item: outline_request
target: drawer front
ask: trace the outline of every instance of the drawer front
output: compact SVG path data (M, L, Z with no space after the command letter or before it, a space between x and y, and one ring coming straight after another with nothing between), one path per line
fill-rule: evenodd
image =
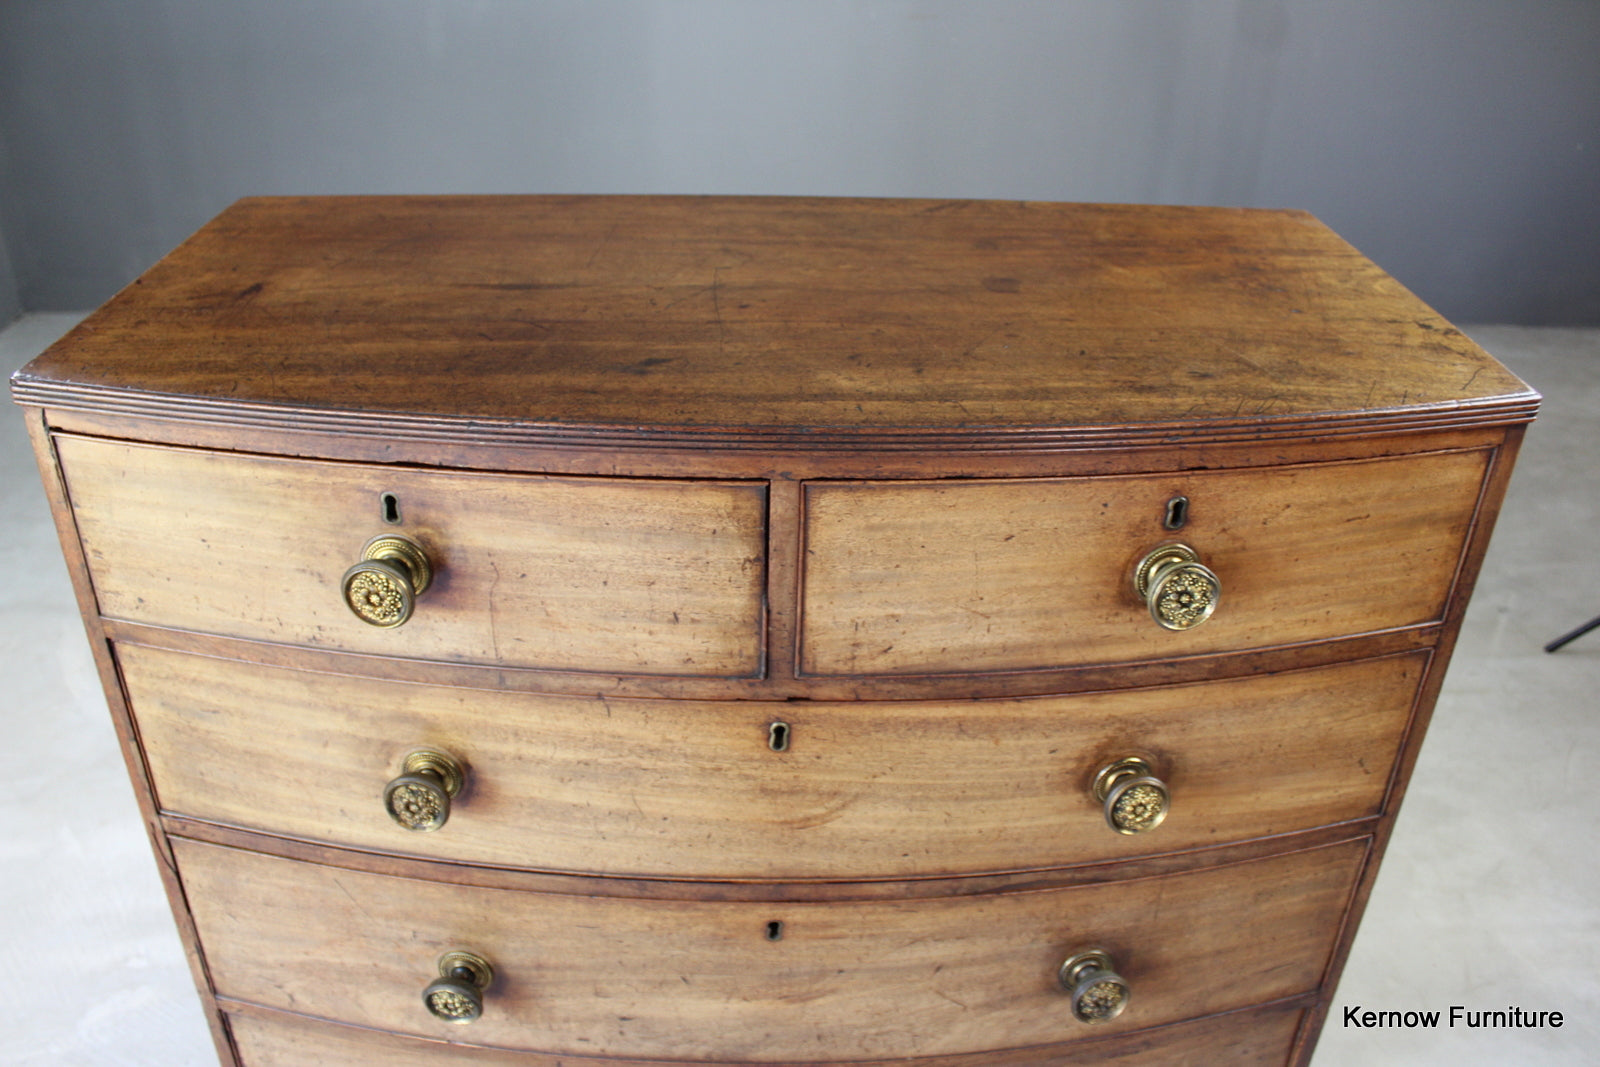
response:
M1041 669L1287 645L1440 620L1486 472L1488 452L1469 451L1360 462L1129 477L929 482L816 482L806 484L800 665L813 676ZM1157 624L1133 588L1134 567L1148 551L1169 541L1189 544L1220 580L1220 599L1212 617L1191 629L1172 632ZM1187 498L1187 523L1177 531L1164 529L1170 499Z
M780 704L579 698L461 689L307 673L122 644L118 654L161 807L177 814L342 845L489 864L586 873L765 880L906 877L1046 868L1214 845L1377 815L1426 660L1423 652L1263 677L1119 692L990 701ZM381 798L411 750L436 748L465 764L466 782L436 832L411 832L390 818ZM1171 792L1170 815L1158 827L1132 836L1112 831L1092 791L1098 769L1128 755L1142 756ZM774 721L787 725L787 751L770 747Z
M757 674L760 668L766 489L758 483L532 477L325 463L138 446L61 435L57 445L100 609L108 617L225 635L393 656L577 670L724 676ZM426 551L435 574L409 621L389 629L359 621L344 602L340 582L369 539L382 534L405 534ZM380 498L393 493L401 524L386 524Z
M1102 1040L1087 1040L1063 1046L1037 1047L972 1056L944 1056L849 1061L855 1067L1102 1067L1138 1067L1190 1065L1194 1067L1283 1067L1300 1021L1300 1010L1275 1005ZM244 1067L306 1067L309 1063L344 1067L444 1067L463 1064L492 1067L682 1067L684 1060L556 1056L445 1044L254 1009L229 1017L229 1026ZM996 1034L995 1041L1003 1043L1007 1035Z
M1201 872L1071 888L934 899L827 903L652 900L571 896L452 885L332 868L175 838L174 853L216 993L243 1002L377 1029L551 1053L775 1062L949 1054L1078 1040L1173 1023L1308 993L1319 984L1367 847L1365 839ZM1120 1017L1095 1026L1075 1021L1056 977L1062 962L1090 947L1106 949L1132 994ZM465 1027L432 1018L420 999L444 953L476 952L495 968L481 1018Z

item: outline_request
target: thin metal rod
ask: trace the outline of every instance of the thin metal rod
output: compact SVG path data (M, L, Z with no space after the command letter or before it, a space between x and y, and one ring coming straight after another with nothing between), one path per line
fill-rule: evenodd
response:
M1600 626L1600 615L1582 626L1544 646L1544 652L1553 653L1566 644Z

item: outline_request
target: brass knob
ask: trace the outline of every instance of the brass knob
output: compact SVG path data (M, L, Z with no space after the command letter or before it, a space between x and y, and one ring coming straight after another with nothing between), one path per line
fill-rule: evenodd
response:
M408 754L402 764L402 774L389 782L384 792L384 804L391 818L407 830L427 832L441 828L449 817L452 798L459 794L465 780L463 765L452 756L434 749L417 749Z
M400 626L411 617L416 599L431 585L432 569L422 548L409 538L397 535L381 535L370 540L364 547L361 560L345 572L342 583L343 596L348 607L361 620L375 626L389 628Z
M1122 1013L1130 996L1130 989L1126 981L1115 973L1111 958L1104 949L1092 948L1074 955L1062 964L1058 973L1059 984L1071 997L1071 1006L1074 1017L1085 1023L1094 1024L1110 1021Z
M461 950L445 953L438 961L438 977L424 989L423 1000L429 1012L440 1020L457 1024L471 1023L483 1014L483 993L492 982L494 974L492 966L482 956Z
M1153 829L1165 819L1170 805L1170 796L1166 784L1153 775L1151 766L1143 758L1130 756L1118 760L1100 769L1093 782L1093 796L1102 804L1107 825L1121 834L1132 835Z
M1137 594L1146 603L1152 617L1161 626L1170 630L1185 630L1197 626L1212 615L1220 596L1220 583L1215 573L1201 563L1197 552L1186 544L1174 543L1159 546L1145 555L1135 568L1134 583Z

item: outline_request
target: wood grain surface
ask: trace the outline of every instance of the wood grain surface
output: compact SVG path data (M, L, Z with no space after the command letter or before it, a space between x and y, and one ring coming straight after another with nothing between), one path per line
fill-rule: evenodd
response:
M851 1067L1150 1067L1153 1063L1187 1067L1282 1067L1301 1014L1296 1004L1291 1002L1117 1036L980 1054L848 1061ZM309 1064L336 1064L340 1067L439 1067L464 1063L476 1067L685 1067L682 1060L549 1055L484 1048L459 1035L446 1042L361 1029L238 1004L228 1021L244 1067L305 1067ZM819 1067L826 1060L790 1066Z
M1099 479L807 483L799 661L802 672L821 675L1035 669L1079 663L1152 659L1306 642L1423 623L1441 618L1477 503L1490 453L1475 451L1356 463ZM1175 541L1190 544L1220 580L1221 597L1213 617L1191 630L1173 633L1154 623L1130 580L1137 561L1153 547ZM1162 529L1168 499L1181 495L1188 497L1190 522L1178 532Z
M249 199L232 206L16 378L18 397L42 405L337 429L354 434L422 434L464 439L719 440L718 434L798 448L910 438L924 446L994 433L1022 448L1036 429L1047 442L1122 447L1135 426L1155 427L1153 441L1238 433L1301 436L1309 423L1359 429L1530 417L1535 395L1461 334L1308 214L1290 211L1005 202L673 197L364 197Z
M498 866L608 875L769 881L910 878L1056 868L1232 843L1377 815L1426 661L1426 653L1200 685L1021 700L866 703L661 701L556 697L402 684L367 678L311 674L123 645L117 652L161 806L174 814L328 843ZM442 830L421 834L400 829L385 813L380 796L409 750L423 745L444 749L468 765L468 783ZM1108 829L1091 785L1098 769L1126 755L1143 755L1172 791L1172 814L1154 831L1128 837ZM778 720L791 731L788 752L771 751L768 726Z
M766 495L762 483L525 477L322 463L138 446L62 435L56 442L101 612L108 617L241 637L400 657L582 670L695 675L753 675L761 672ZM427 550L437 574L410 621L392 630L373 627L356 618L341 599L340 579L371 536L407 534ZM381 519L380 496L388 491L398 498L403 524L390 526Z
M906 902L751 904L644 901L517 893L415 882L176 840L174 848L219 996L383 1030L448 1038L462 1031L427 1014L419 998L443 952L462 948L485 956L497 969L482 1018L470 1025L471 1040L490 1046L596 1056L632 1056L775 1062L949 1054L1058 1042L1141 1029L1307 993L1318 986L1367 846L1360 841L1187 874L1059 890ZM1093 945L1109 951L1133 991L1129 1008L1116 1020L1092 1028L1073 1021L1055 975L1064 959ZM784 924L781 940L767 939L772 922Z

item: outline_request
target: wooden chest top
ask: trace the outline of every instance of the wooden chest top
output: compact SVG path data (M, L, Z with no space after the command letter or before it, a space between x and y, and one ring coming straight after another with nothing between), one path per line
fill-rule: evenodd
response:
M1101 446L1415 429L1528 420L1538 397L1411 294L1308 214L1293 211L975 201L533 196L260 198L235 203L13 380L18 400L49 407L358 433L413 432L464 440L663 442L790 448L1002 442L1009 448Z

